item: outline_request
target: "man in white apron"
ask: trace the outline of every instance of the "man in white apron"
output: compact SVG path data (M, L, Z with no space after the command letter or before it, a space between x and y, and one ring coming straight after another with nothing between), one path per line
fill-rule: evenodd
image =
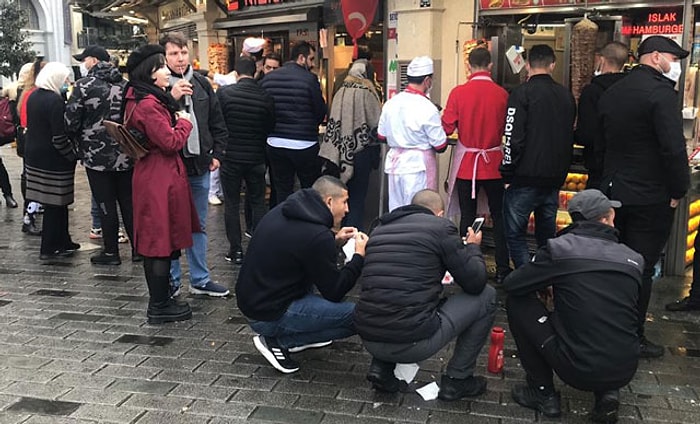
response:
M454 88L450 93L442 118L443 127L448 135L458 129L459 141L455 146L448 181L447 213L446 217L451 219L455 216L460 216L459 233L464 236L477 215L477 195L481 188L488 199L488 207L493 223L493 235L495 244L496 282L500 284L510 271L509 256L503 228L503 203L504 185L498 168L503 158L501 143L505 122L508 93L491 79L491 54L487 48L476 48L469 54L468 63L471 74L467 82Z
M437 106L431 102L427 95L433 84L433 60L426 56L413 58L407 69L408 85L404 91L396 95L385 103L379 120L378 135L380 139L386 139L389 147L385 160L385 172L388 176L389 202L389 210L409 204L414 194L423 189L438 190L436 152L443 152L447 146L446 136L442 127L440 115Z

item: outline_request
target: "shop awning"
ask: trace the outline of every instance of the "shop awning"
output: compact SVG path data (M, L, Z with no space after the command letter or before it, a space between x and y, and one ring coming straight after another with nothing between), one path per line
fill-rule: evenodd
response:
M213 25L213 29L228 29L252 27L271 25L287 24L301 22L316 21L320 16L320 12L319 7L293 8L288 7L285 9L277 9L273 11L260 11L258 10L237 12L226 18L216 20Z

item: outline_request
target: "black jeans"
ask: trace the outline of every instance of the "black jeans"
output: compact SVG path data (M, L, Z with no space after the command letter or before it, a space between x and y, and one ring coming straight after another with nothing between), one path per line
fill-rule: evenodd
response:
M316 144L311 147L305 149L299 150L267 146L267 153L272 171L271 176L273 180L272 183L276 191L276 204L283 202L291 194L292 194L296 175L300 182L301 188L307 188L311 186L321 174L320 160L318 156L320 146Z
M654 266L658 261L669 236L674 214L674 209L670 207L668 203L640 206L626 206L616 209L615 226L620 232L620 242L625 244L643 256L645 262L642 277L642 286L640 291L638 307L639 311L639 333L640 337L644 335L644 326L652 289L652 277L654 273Z
M635 373L613 381L593 381L587 373L583 373L575 369L560 346L559 339L549 319L541 323L541 318L549 314L544 305L534 294L526 296L508 296L506 303L508 321L511 334L517 346L519 359L527 375L527 381L532 386L553 387L553 371L568 385L583 391L601 392L621 388L630 382Z
M511 270L508 249L505 237L503 222L503 205L504 185L502 179L494 179L490 180L477 180L476 185L476 194L483 187L488 198L489 209L493 220L493 227L495 247L495 260L497 268L497 273L502 274L508 273ZM477 199L471 199L471 180L465 180L457 179L456 184L461 212L460 229L460 234L465 235L467 231L467 227L471 225L476 217L477 207Z
M265 181L265 163L253 165L232 163L225 160L221 169L221 181L225 199L225 220L226 234L229 241L231 254L242 250L241 239L240 208L240 201L241 183L244 179L246 186L246 201L251 207L251 226L250 231L256 227L265 212L264 199L266 186Z
M494 320L496 309L496 291L492 286L486 285L483 291L478 295L470 295L463 292L450 297L438 308L441 324L437 331L429 338L409 343L387 343L362 340L365 347L372 356L383 361L395 363L413 363L425 360L431 357L456 338L456 342L453 355L447 366L446 374L453 378L463 379L473 375L476 365L477 358L485 343Z
M126 171L97 171L86 168L88 179L93 196L97 203L101 218L104 249L106 253L115 254L119 253L118 243L119 217L117 209L118 202L126 231L133 246L133 229L132 170Z
M3 195L8 196L12 196L12 188L10 182L9 176L7 172L6 168L0 157L0 188L2 191Z
M40 251L41 254L51 254L57 251L67 250L72 242L68 230L68 206L58 206L44 205L44 214L42 224L42 235Z

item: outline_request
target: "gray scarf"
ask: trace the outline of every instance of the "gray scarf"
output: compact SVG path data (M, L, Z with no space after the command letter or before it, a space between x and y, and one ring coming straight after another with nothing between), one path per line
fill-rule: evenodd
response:
M183 155L186 157L195 157L200 155L200 144L198 127L196 115L194 110L191 96L187 95L180 100L184 99L185 111L190 114L190 118L193 128L189 135L186 146L183 149ZM170 87L174 86L179 80L183 78L192 83L194 70L189 65L186 72L184 75L178 75L172 72L170 78Z

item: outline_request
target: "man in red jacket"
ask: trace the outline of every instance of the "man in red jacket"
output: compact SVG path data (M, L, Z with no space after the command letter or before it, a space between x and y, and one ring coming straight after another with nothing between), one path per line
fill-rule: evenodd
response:
M458 129L459 141L454 150L448 183L447 218L460 214L460 234L464 235L476 216L477 208L477 195L481 187L488 197L489 208L493 223L495 244L496 280L499 284L511 270L508 252L503 229L503 218L502 211L504 187L498 168L503 157L501 146L501 138L503 133L508 96L507 92L492 80L491 73L492 64L490 51L485 48L476 48L469 54L468 63L471 74L467 82L454 88L450 93L442 119L443 128L448 135Z

